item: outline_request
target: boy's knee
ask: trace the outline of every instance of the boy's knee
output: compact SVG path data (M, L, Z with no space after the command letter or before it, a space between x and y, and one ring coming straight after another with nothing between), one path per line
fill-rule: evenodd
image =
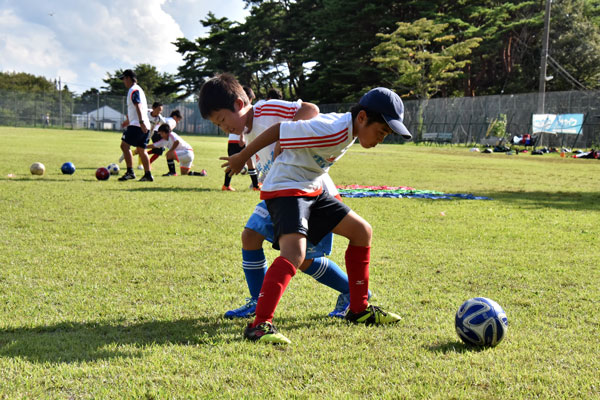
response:
M306 270L310 264L309 265L305 267L304 266L305 259L303 254L302 253L292 252L287 252L282 250L280 253L281 257L287 259L296 269ZM304 268L304 269L301 268L304 267Z
M263 244L265 237L259 233L253 230L246 228L243 229L241 237L242 243L242 248L246 250L257 250L261 248Z

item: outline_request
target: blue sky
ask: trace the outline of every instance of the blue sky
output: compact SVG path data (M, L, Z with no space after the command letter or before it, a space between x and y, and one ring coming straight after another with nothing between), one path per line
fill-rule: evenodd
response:
M242 21L248 13L242 0L61 0L0 0L0 72L25 72L51 79L59 79L70 86L71 90L80 93L92 87L101 87L107 72L113 72L119 68L129 68L141 63L150 63L163 72L175 73L182 60L171 43L179 37L193 39L206 33L198 20L205 18L210 10L219 17L226 17L232 20Z

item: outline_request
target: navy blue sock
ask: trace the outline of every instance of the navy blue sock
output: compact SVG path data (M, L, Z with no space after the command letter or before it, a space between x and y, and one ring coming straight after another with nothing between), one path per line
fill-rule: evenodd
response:
M348 277L335 262L325 257L318 257L320 258L315 258L307 270L303 272L311 276L320 283L321 283L341 293L349 293L349 288Z
M259 295L267 269L267 263L263 249L253 250L246 250L242 249L242 254L243 262L242 264L250 294L253 299L258 299Z

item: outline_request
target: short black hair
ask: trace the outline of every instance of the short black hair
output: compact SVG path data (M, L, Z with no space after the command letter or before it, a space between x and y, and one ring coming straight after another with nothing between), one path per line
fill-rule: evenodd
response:
M281 91L275 88L270 88L267 93L267 99L283 99L283 96Z
M367 125L377 122L378 123L382 123L387 124L381 113L373 111L359 104L355 104L357 105L352 106L350 110L352 116L352 120L355 120L359 112L365 110L367 117Z
M198 102L201 115L204 119L208 119L212 113L218 110L225 109L235 112L234 106L235 102L238 98L243 100L244 105L250 104L248 97L242 86L232 74L224 73L215 76L204 83L200 90Z
M161 106L162 106L164 105L160 102L157 101L152 104L152 108L157 108Z
M169 133L171 132L171 128L169 124L168 123L164 123L160 125L158 129L158 132L162 132Z
M244 85L243 88L248 97L249 101L252 102L256 97L251 87L249 86Z
M175 110L174 110L170 113L170 117L176 117L181 119L183 118L180 111L177 109Z

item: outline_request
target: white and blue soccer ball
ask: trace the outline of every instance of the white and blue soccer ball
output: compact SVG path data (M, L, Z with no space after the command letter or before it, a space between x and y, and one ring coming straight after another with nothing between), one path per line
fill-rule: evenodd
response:
M116 164L115 163L111 163L111 164L107 166L107 168L110 174L113 175L118 175L120 171L120 167Z
M490 299L482 297L476 297L465 301L459 308L455 317L455 325L456 331L461 340L467 344L479 346L495 346L501 342L506 334L508 326L508 320L505 312L499 304Z

